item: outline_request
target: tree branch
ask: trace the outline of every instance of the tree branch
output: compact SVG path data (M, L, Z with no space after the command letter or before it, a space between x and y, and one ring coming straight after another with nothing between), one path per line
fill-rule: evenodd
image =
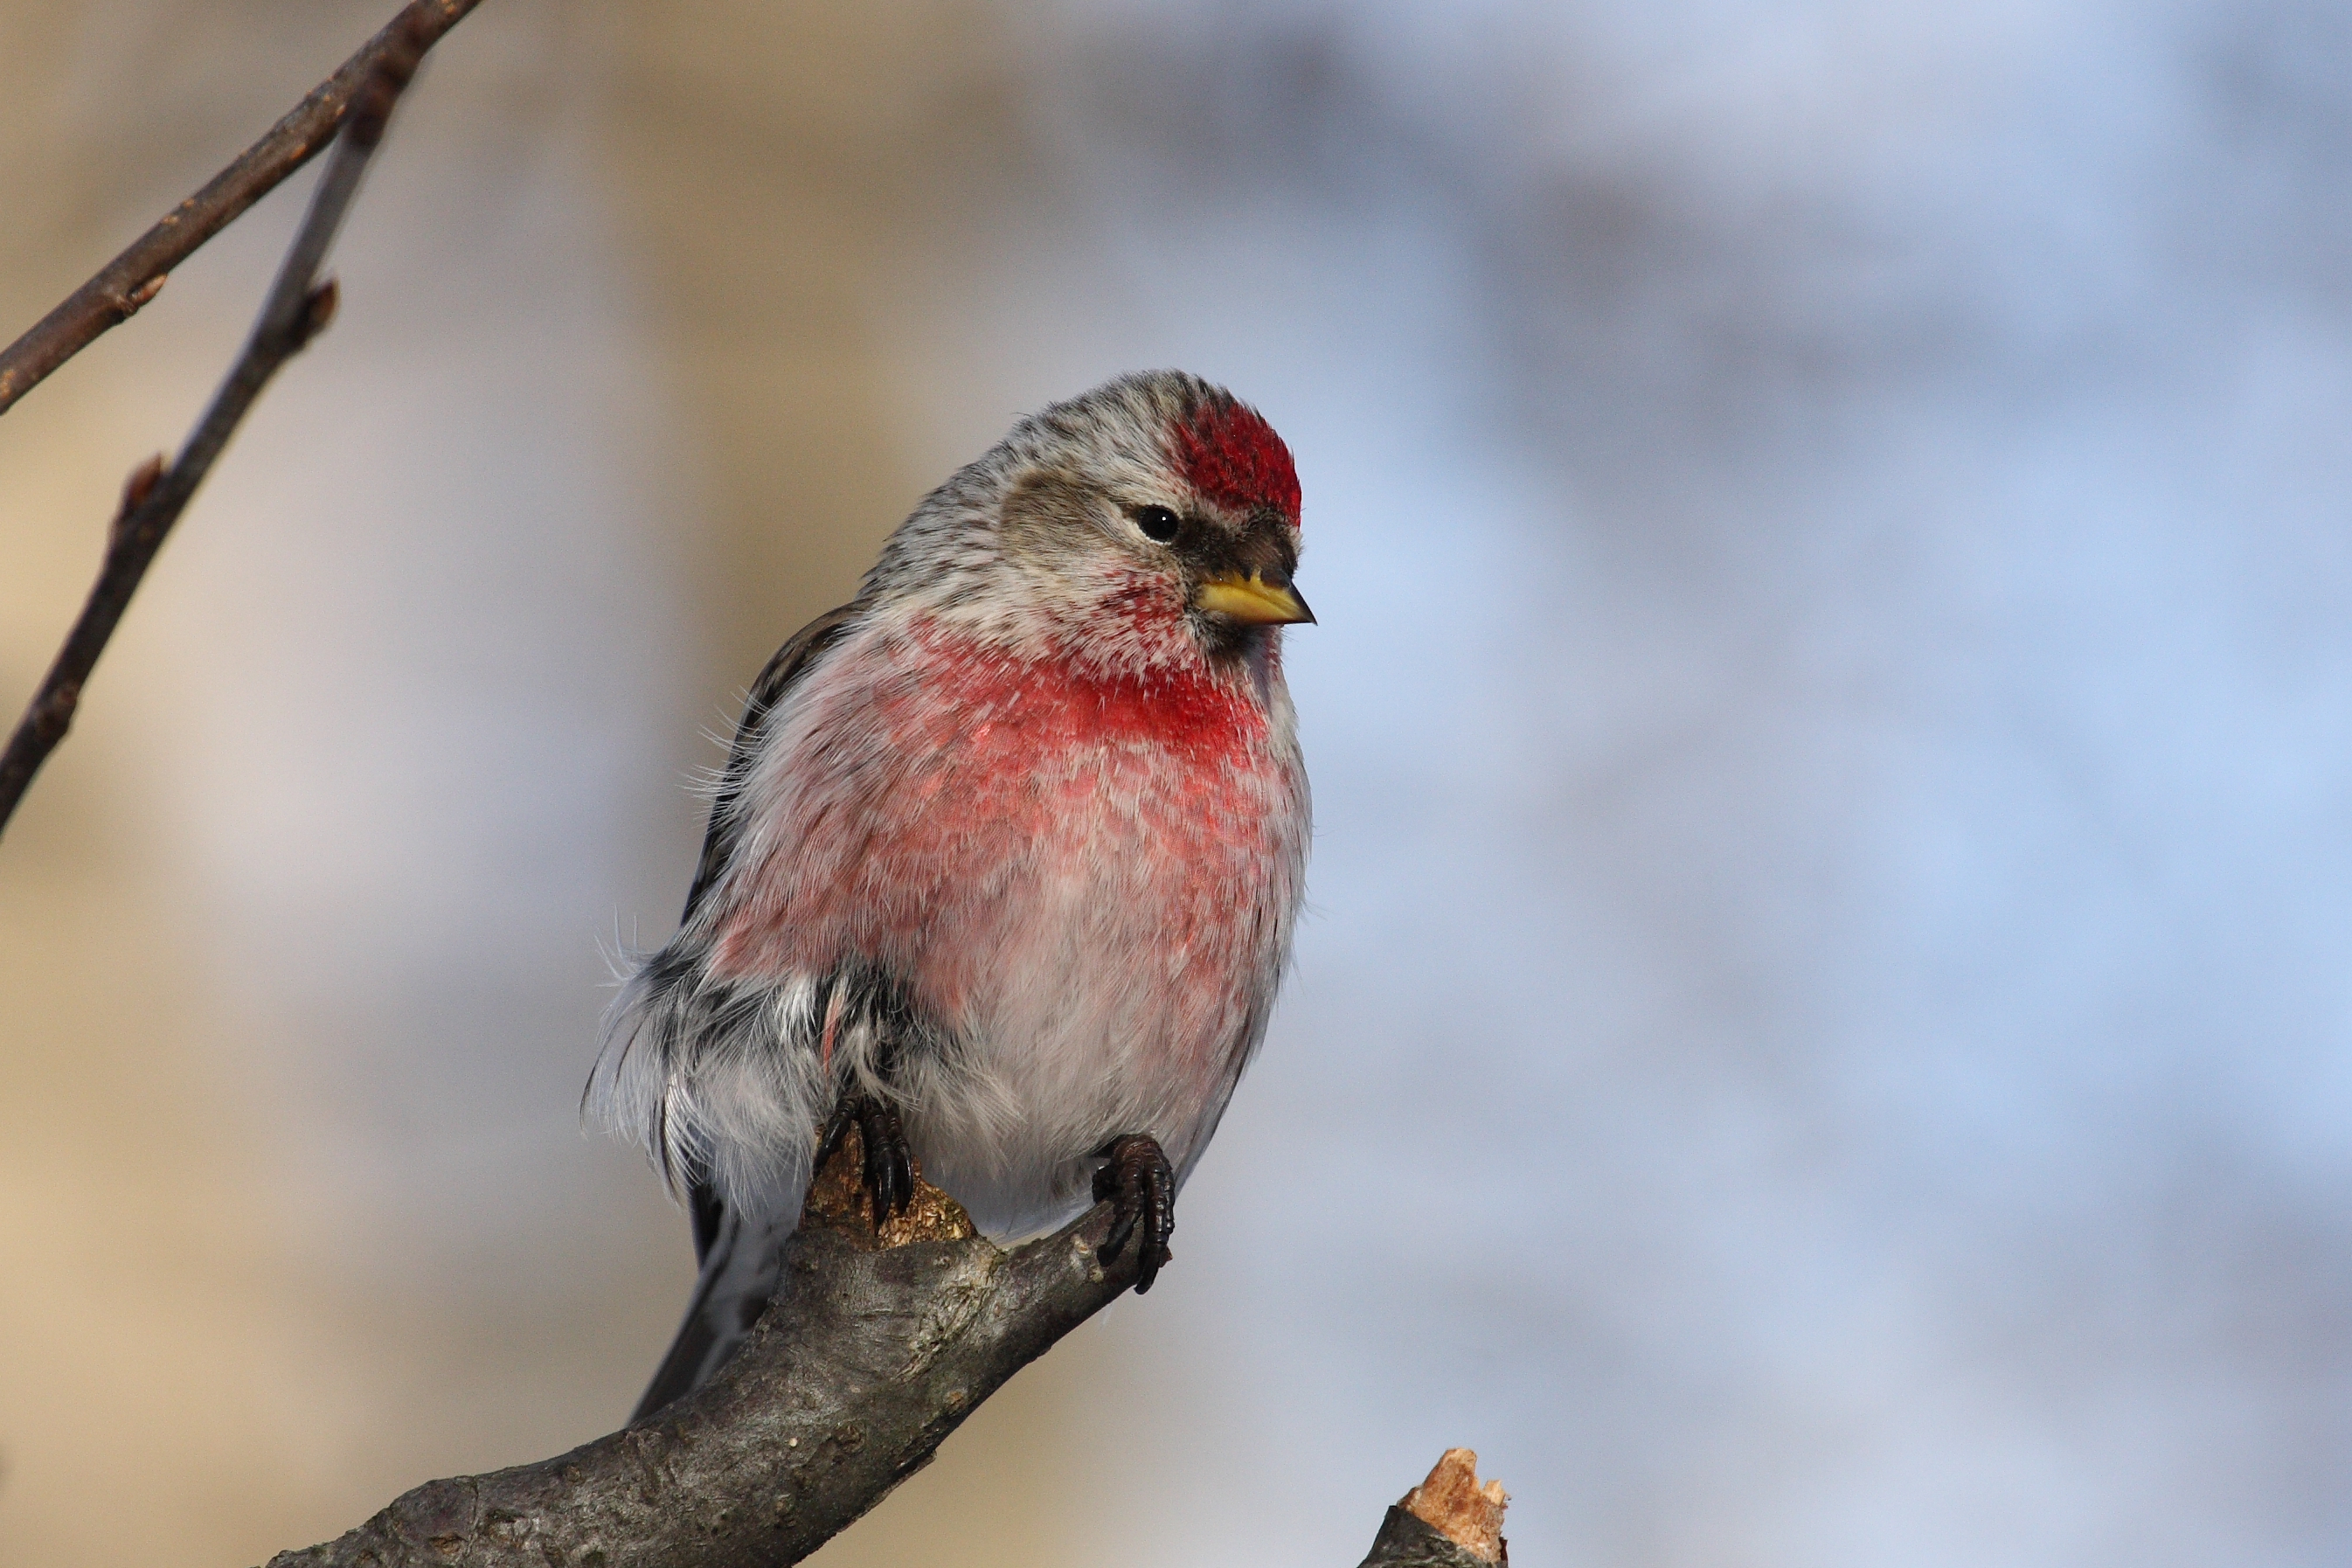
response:
M365 67L357 89L336 95L331 116L342 125L335 149L244 349L173 463L156 458L132 473L110 531L101 570L79 616L0 756L0 828L4 828L39 767L69 728L83 686L167 534L274 373L329 323L336 305L335 284L314 285L315 276L393 110L426 49L476 0L423 0L409 7L353 61ZM246 186L234 186L205 216L215 231L268 185L254 186L239 205L228 205ZM273 132L182 210L213 192L271 146L279 133ZM50 317L54 321L123 264L120 259ZM310 154L299 148L278 154L291 159L286 173ZM341 74L306 101L306 110L341 80ZM8 352L10 356L49 326L47 321ZM89 325L84 343L112 321ZM278 131L303 119L299 109ZM178 251L184 256L205 235Z
M473 9L479 0L415 0L239 157L162 219L0 353L0 414L77 353L153 299L171 269L326 147L341 123L352 98L377 63L404 38L421 54Z
M753 1331L709 1384L641 1424L540 1463L420 1485L335 1542L274 1556L268 1568L495 1568L499 1565L594 1563L613 1568L765 1568L801 1562L929 1462L944 1438L1005 1381L1135 1282L1137 1247L1105 1267L1096 1258L1114 1212L1103 1203L1055 1235L1005 1252L976 1235L961 1205L918 1175L915 1202L877 1234L860 1178L862 1153L855 1131L814 1181L774 1297ZM1474 1453L1455 1448L1388 1516L1363 1568L1495 1568L1507 1562L1500 1534L1504 1497L1499 1484L1478 1485Z
M854 1132L813 1191L772 1301L754 1331L709 1383L646 1422L549 1460L480 1476L429 1481L332 1542L273 1557L269 1568L469 1568L477 1564L593 1563L649 1568L735 1568L797 1563L853 1521L931 1458L943 1439L1006 1380L1135 1282L1135 1246L1107 1268L1095 1256L1111 1224L1112 1205L1101 1204L1059 1233L1005 1252L975 1235L958 1205L920 1181L913 1215L894 1220L878 1245L854 1184L859 1158Z

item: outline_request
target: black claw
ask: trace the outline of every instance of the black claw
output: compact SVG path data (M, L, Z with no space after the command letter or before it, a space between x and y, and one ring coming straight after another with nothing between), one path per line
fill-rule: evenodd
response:
M1147 1134L1128 1134L1115 1139L1099 1152L1106 1162L1094 1174L1093 1190L1097 1201L1111 1201L1115 1204L1113 1226L1097 1251L1098 1262L1108 1265L1120 1256L1131 1237L1139 1239L1137 1294L1148 1292L1160 1269L1172 1257L1167 1243L1173 1231L1174 1175L1158 1142Z
M811 1166L813 1172L821 1170L838 1148L853 1121L850 1097L845 1097L833 1111L824 1130Z
M812 1168L820 1170L840 1145L852 1124L860 1131L863 1159L861 1173L877 1227L892 1215L911 1206L915 1187L911 1153L897 1108L887 1101L858 1092L845 1094L830 1117L820 1140Z

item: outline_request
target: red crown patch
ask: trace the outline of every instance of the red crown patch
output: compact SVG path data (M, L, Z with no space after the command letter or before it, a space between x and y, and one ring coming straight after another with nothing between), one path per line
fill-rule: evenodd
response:
M1260 415L1238 402L1213 401L1203 404L1172 429L1175 459L1184 479L1203 498L1239 511L1271 506L1293 527L1298 527L1301 492L1292 457L1286 444Z

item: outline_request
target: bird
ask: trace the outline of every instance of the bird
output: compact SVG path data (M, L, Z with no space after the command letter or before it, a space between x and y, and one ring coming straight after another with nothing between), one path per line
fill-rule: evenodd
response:
M855 597L788 639L753 682L713 795L707 833L677 934L635 963L613 1007L584 1101L612 1130L639 1146L689 1209L699 1273L683 1321L632 1419L646 1420L711 1376L765 1310L812 1173L855 1126L877 1226L911 1197L913 1161L992 1237L1034 1235L1106 1199L1115 1205L1102 1261L1136 1247L1139 1294L1170 1259L1175 1202L1265 1034L1303 903L1311 799L1282 661L1284 627L1315 620L1297 585L1301 494L1292 452L1262 415L1223 388L1182 371L1132 373L1021 418L997 445L925 497L888 537Z

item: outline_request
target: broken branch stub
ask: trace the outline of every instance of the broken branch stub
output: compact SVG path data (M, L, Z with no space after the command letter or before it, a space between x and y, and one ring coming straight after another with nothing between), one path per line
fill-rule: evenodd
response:
M1492 1568L1507 1564L1507 1546L1500 1531L1507 1499L1500 1481L1479 1482L1474 1451L1455 1447L1445 1452L1427 1478L1389 1510L1370 1551L1359 1568Z

